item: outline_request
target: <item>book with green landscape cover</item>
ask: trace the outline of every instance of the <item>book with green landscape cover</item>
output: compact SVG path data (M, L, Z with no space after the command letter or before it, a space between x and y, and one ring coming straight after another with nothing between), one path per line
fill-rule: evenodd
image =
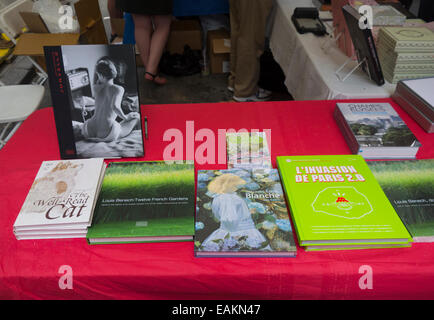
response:
M349 248L353 246L363 247L394 246L400 245L407 246L412 240L410 235L376 180L362 157L357 155L323 155L319 156L281 156L276 159L289 206L300 246L337 246Z
M368 162L369 167L392 204L409 231L413 238L414 242L434 242L434 159L428 159L426 160L394 161L372 161Z
M195 191L194 165L185 163L174 163L170 164L162 161L155 162L113 162L107 167L91 226L88 231L87 238L90 244L136 242L191 241L194 234L194 213Z

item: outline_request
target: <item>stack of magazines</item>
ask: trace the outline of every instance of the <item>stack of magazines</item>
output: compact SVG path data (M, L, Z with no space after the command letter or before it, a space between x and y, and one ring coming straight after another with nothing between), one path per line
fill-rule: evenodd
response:
M391 83L396 83L401 80L427 77L434 76L434 32L427 28L423 27L382 27L379 32L377 48L380 61L385 79Z
M429 133L434 133L434 95L433 91L434 85L434 77L426 78L400 81L392 98L417 122L423 129Z

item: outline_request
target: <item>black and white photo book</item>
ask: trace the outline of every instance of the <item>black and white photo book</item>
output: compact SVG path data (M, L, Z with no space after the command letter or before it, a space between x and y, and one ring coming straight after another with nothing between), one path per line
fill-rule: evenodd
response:
M86 158L109 158L140 157L144 155L143 139L134 46L130 45L70 45L66 46L44 46L48 75L61 156L63 159Z

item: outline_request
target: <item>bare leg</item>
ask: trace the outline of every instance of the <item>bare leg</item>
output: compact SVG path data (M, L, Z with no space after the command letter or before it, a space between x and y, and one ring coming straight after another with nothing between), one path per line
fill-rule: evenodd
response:
M121 122L120 123L121 127L121 131L119 137L119 138L123 138L129 135L135 127L140 121L141 120L137 118L133 118L129 120L124 120Z
M149 16L137 14L132 14L134 22L135 28L135 38L140 54L144 67L147 68L150 54L151 39L152 31L152 24L151 17Z
M158 16L153 16L155 27L154 33L152 34L150 50L149 54L149 58L146 70L148 72L155 75L158 73L158 67L159 63L169 36L172 17L171 15L162 15ZM150 80L154 80L157 84L162 84L166 82L164 78L157 77L153 79L149 74L145 76Z

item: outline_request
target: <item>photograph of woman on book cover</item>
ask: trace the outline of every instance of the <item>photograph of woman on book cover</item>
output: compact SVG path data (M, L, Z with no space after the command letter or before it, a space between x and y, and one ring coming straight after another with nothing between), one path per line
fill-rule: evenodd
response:
M141 126L135 62L127 58L135 56L131 53L132 47L119 45L119 46L94 45L90 46L63 46L62 49L65 71L68 77L71 94L71 116L77 156L81 158L94 157L136 157L143 156L143 142Z

